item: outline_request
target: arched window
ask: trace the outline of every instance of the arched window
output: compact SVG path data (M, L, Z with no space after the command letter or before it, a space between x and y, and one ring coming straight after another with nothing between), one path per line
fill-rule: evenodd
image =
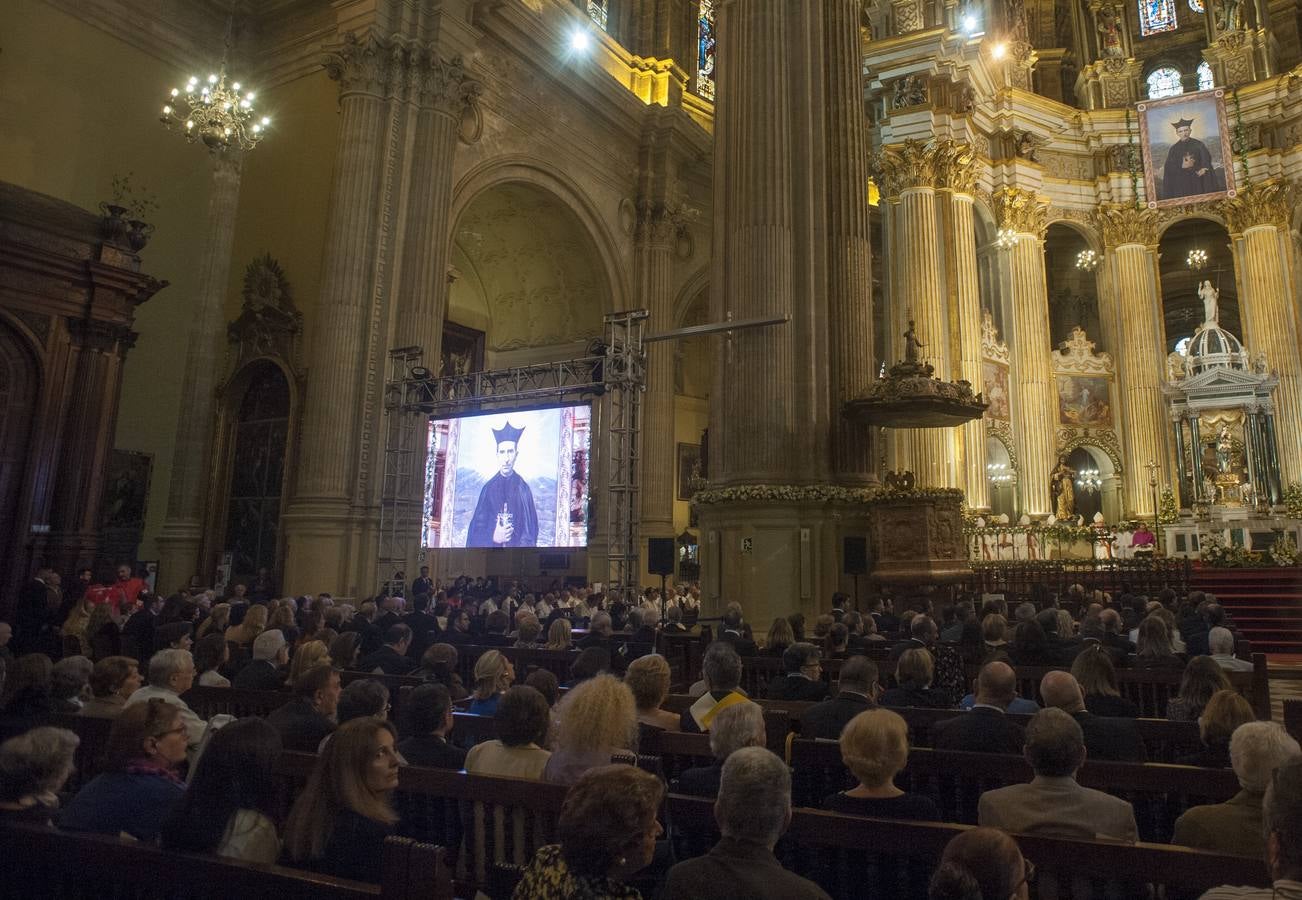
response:
M276 570L279 518L290 409L289 385L281 368L268 363L260 363L241 400L235 426L225 549L233 554L233 572L239 575L254 574L260 567Z
M714 80L715 62L715 0L700 0L698 23L698 66L696 82L696 91L699 96L712 101L715 96L715 84Z
M1153 70L1147 77L1148 95L1149 99L1156 99L1164 97L1173 96L1183 93L1182 77L1179 70L1170 66L1165 66Z
M1211 66L1207 61L1203 61L1197 68L1198 89L1201 91L1214 89L1215 85L1215 77Z
M590 17L601 29L606 30L608 21L608 0L587 0L586 4L588 13Z
M1141 35L1146 36L1158 33L1175 30L1177 25L1175 0L1139 0L1139 14Z

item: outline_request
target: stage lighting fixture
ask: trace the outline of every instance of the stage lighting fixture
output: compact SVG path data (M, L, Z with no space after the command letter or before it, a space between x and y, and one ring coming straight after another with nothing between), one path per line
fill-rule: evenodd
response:
M421 366L416 366L411 368L410 375L413 379L420 380L427 380L432 377L432 373L428 368Z
M577 28L571 33L570 40L570 49L576 52L585 52L591 47L591 38L587 30L582 28Z

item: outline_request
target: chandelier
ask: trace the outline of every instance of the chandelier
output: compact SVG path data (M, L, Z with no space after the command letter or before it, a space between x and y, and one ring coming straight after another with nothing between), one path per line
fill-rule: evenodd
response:
M1084 271L1091 272L1095 270L1099 264L1099 256L1093 249L1086 249L1081 251L1077 254L1075 264L1077 268Z
M1100 473L1096 470L1089 469L1080 471L1075 482L1077 488L1087 494L1096 494L1101 490L1102 484Z
M1189 251L1186 258L1186 264L1189 269L1199 270L1205 268L1208 262L1208 253L1202 249L1195 248Z
M988 480L992 484L999 486L1011 483L1014 479L1014 475L1010 472L1007 464L1001 463L988 463L986 467Z
M169 97L163 106L160 121L170 130L179 130L189 143L200 141L210 150L250 150L260 141L271 121L267 116L258 117L254 111L255 92L245 89L239 81L228 82L226 68L230 50L233 20L228 18L224 52L219 72L207 76L206 81L191 75L184 88L172 88Z
M1005 227L999 229L996 236L995 244L999 249L1007 251L1013 249L1016 245L1018 236L1016 231L1011 228Z

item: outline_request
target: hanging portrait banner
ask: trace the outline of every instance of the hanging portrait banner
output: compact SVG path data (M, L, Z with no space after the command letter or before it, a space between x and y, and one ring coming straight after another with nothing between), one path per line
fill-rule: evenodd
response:
M1144 170L1145 192L1150 208L1196 203L1232 197L1236 194L1230 132L1226 118L1223 89L1202 92L1137 103Z

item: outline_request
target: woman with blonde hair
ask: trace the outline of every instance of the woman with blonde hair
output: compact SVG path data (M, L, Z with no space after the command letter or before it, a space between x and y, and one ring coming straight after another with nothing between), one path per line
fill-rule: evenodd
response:
M266 628L279 629L283 633L288 629L296 625L295 616L295 606L293 601L281 599L268 604L271 608Z
M895 712L880 708L860 713L845 726L839 739L842 761L859 782L858 787L824 798L822 808L839 813L879 818L939 821L940 813L934 802L924 795L907 793L894 786L893 779L907 764L909 748L907 722Z
M305 643L295 651L291 661L288 684L293 685L304 672L319 664L333 664L328 647L323 641L313 640Z
M223 602L213 606L208 617L200 625L196 634L196 642L209 633L224 634L229 625L231 604Z
M658 654L648 654L633 661L627 669L624 681L633 694L637 709L637 717L640 724L665 731L680 731L680 716L660 708L667 696L670 688L671 670L666 658Z
M1056 612L1057 624L1057 634L1060 640L1066 640L1072 638L1075 634L1077 629L1075 620L1072 617L1071 613L1064 609L1058 609Z
M1246 699L1235 690L1221 690L1214 693L1204 708L1198 720L1200 736L1204 749L1197 753L1178 758L1176 764L1215 768L1231 768L1230 743L1233 733L1239 726L1256 720L1255 713Z
M477 659L474 669L474 678L473 699L468 710L472 714L490 716L495 713L500 696L514 681L514 671L511 663L504 654L497 650L487 650Z
M382 850L385 838L394 833L398 817L390 804L389 795L397 787L399 767L393 727L385 720L369 717L351 720L337 729L321 751L309 780L296 799L286 823L284 841L286 854L294 865L333 876L380 883Z
M94 654L89 638L90 634L88 628L95 605L89 596L84 596L75 601L72 609L62 624L62 633L65 643L65 656L72 651L67 645L72 641L76 641L77 647L76 653L90 657Z
M552 650L573 650L572 637L572 626L568 619L561 617L553 621L548 630L545 649Z
M251 653L252 643L261 632L267 628L269 612L266 606L258 605L253 605L248 608L244 620L238 625L226 629L226 640L240 649L246 649Z
M557 706L552 753L543 772L543 780L564 784L573 784L589 769L610 764L617 754L620 761L636 762L631 754L636 752L638 729L637 707L632 691L616 677L601 673L569 691Z

